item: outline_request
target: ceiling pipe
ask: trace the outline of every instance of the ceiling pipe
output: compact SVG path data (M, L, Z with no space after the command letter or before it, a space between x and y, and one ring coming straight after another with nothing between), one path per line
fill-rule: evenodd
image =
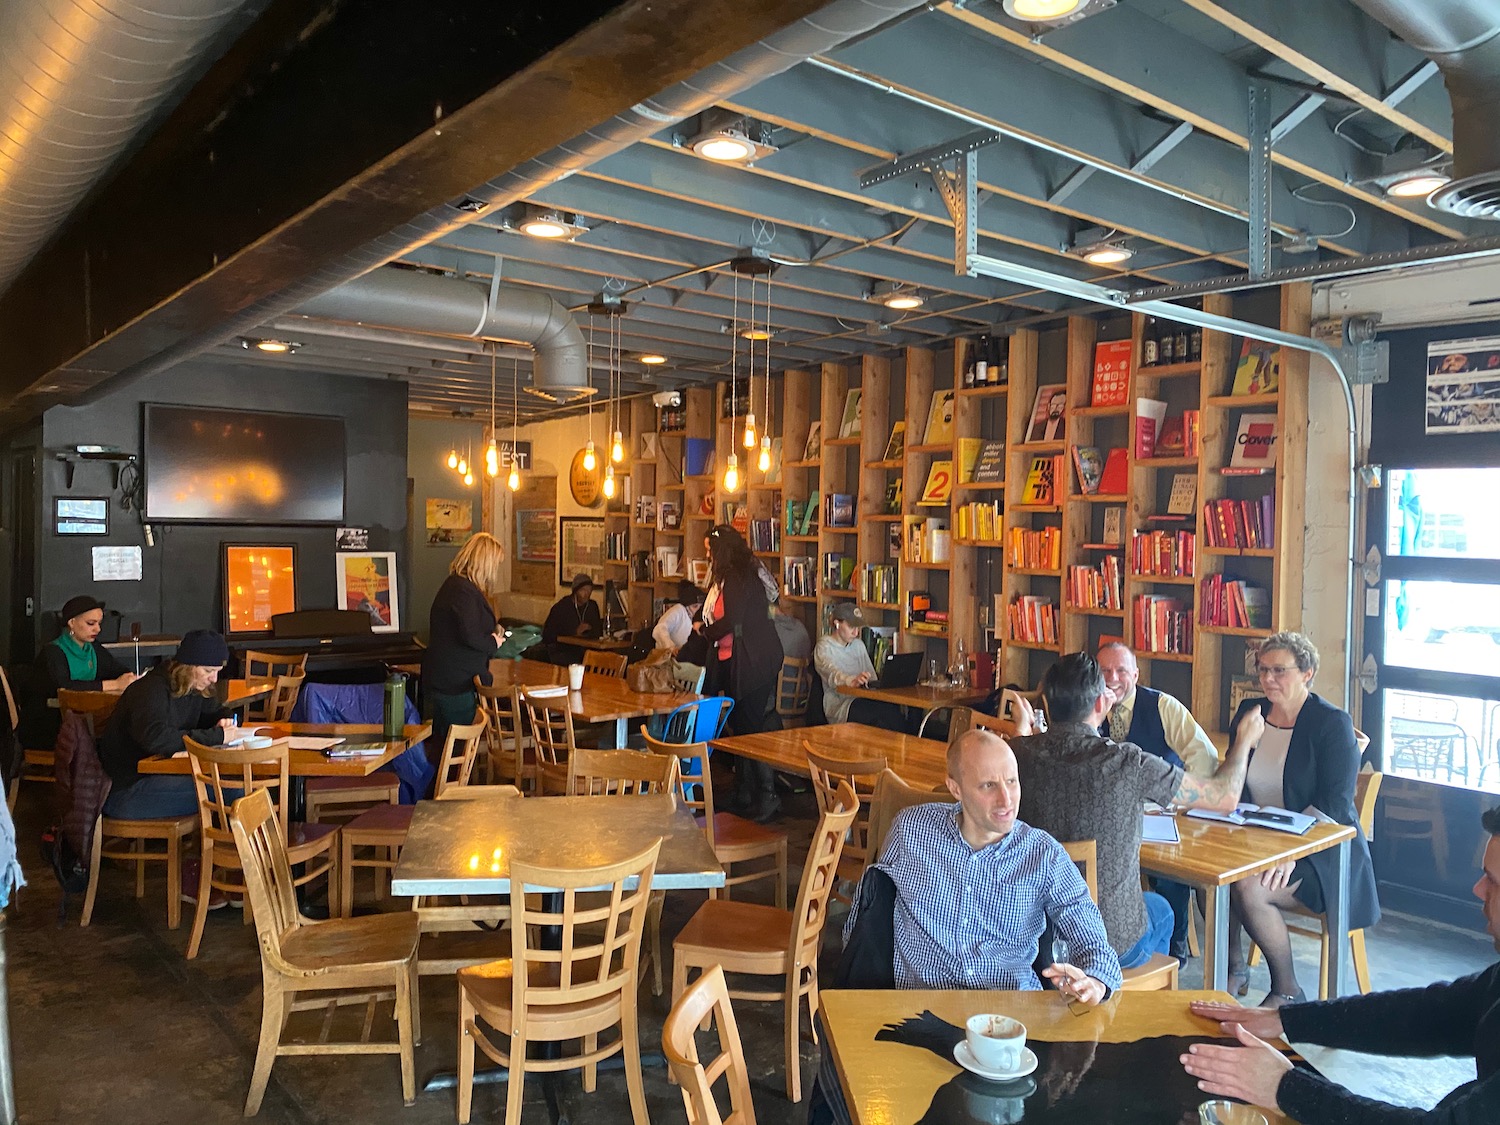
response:
M254 333L255 327L504 206L519 202L557 181L666 128L710 108L759 83L924 6L928 0L838 0L558 146L484 184L471 193L436 207L349 255L313 272L306 279L248 307L209 331L196 333L101 383L77 400L84 404L175 365L235 337Z
M0 4L0 169L0 292L4 292L155 115L180 96L247 0L10 0ZM266 5L261 1L247 5L251 16Z
M1439 66L1452 104L1454 180L1430 195L1430 206L1465 217L1500 219L1500 132L1495 125L1500 116L1500 0L1426 0L1420 4L1407 0L1353 0L1356 5Z

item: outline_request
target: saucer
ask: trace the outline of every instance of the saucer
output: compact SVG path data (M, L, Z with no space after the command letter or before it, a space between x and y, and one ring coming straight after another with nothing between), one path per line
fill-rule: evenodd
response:
M961 1040L955 1047L953 1053L955 1060L966 1070L990 1081L1003 1082L1015 1080L1029 1075L1037 1068L1038 1060L1035 1054L1028 1048L1023 1048L1021 1061L1018 1068L1009 1072L991 1070L980 1065L973 1055L966 1040Z

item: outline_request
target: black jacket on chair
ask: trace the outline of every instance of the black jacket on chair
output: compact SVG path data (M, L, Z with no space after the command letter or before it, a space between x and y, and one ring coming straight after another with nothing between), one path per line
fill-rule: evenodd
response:
M1380 911L1368 843L1359 824L1354 797L1360 758L1350 715L1313 693L1303 704L1292 731L1283 772L1282 787L1286 807L1298 812L1312 805L1337 823L1354 826L1357 837L1349 844L1348 929L1365 929L1379 921ZM1336 862L1335 849L1328 849L1306 858L1317 879L1304 879L1296 897L1310 910L1325 913L1324 889L1332 885ZM1269 711L1268 699L1247 699L1236 713L1231 731L1252 706Z
M856 889L857 913L855 925L836 968L831 987L841 989L894 989L894 912L896 894L894 882L886 872L872 866L867 868Z

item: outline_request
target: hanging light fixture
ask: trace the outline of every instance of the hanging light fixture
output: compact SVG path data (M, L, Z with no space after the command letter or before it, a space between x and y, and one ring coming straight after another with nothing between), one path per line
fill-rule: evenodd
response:
M491 341L490 431L490 436L486 454L486 472L489 477L497 477L499 470L499 453L496 437L497 433L496 416L496 381L497 345Z
M604 479L602 485L602 490L604 495L607 499L611 499L615 496L616 488L616 482L613 464L606 464Z
M513 493L519 490L521 482L517 459L518 441L518 413L519 379L518 360L513 360L513 412L511 465L507 480L507 487Z
M459 462L458 455L456 451L456 447L451 447L447 460L447 466L451 469L457 469Z
M611 386L610 391L613 414L613 436L610 453L610 464L622 464L624 460L624 448L621 424L623 374L621 369L622 359L622 344L623 330L615 320L611 323L616 329L612 345ZM612 470L608 479L612 480ZM611 491L607 495L614 495Z
M731 403L730 418L738 415L737 404L738 364L737 359L739 337L737 333L732 339L732 349L730 375ZM733 451L727 455L723 483L724 491L731 493L737 491L739 483L737 456ZM732 317L734 323L738 326L738 272L734 277Z
M594 442L592 438L592 369L592 357L594 349L594 318L591 310L586 368L590 391L587 407L587 440L583 452L582 467L585 472L593 472L597 464Z
M765 430L760 439L760 446L757 467L762 474L769 473L771 466L771 455L772 441L770 433L771 423L771 382L770 339L768 331L766 347L766 357L763 381L765 393L765 408L764 412ZM766 323L769 330L771 277L769 270L766 275Z

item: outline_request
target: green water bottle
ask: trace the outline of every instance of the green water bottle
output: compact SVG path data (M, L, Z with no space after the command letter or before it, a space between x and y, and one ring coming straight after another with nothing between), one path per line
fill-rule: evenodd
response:
M405 679L397 672L393 670L383 684L383 734L385 739L392 740L402 737L405 723Z

